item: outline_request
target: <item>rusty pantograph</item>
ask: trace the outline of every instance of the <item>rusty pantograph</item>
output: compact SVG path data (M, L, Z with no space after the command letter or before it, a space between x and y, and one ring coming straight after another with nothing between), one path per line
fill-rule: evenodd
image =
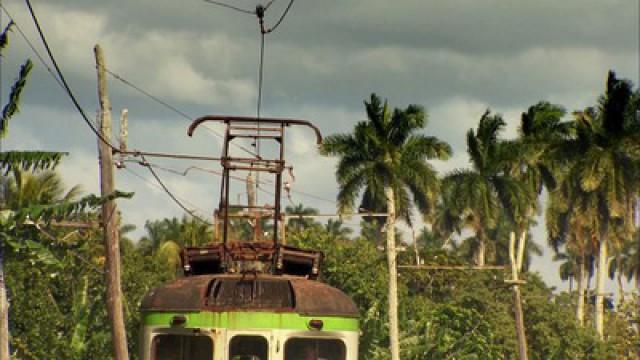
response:
M287 168L285 164L285 130L292 126L301 126L311 128L315 134L317 144L321 144L322 138L319 129L306 120L212 115L197 118L188 128L188 135L192 136L197 127L205 122L220 122L226 125L221 160L223 171L218 209L214 212L215 238L219 241L203 247L186 247L181 254L185 274L190 275L221 273L264 273L297 275L316 278L322 255L320 251L304 250L282 244L279 226L284 221L281 205L281 195L283 184L283 173ZM230 197L230 181L235 171L265 173L275 176L272 203L232 203ZM231 143L237 139L249 139L255 142L270 141L276 145L276 156L268 157L259 153L252 156L232 156L230 150ZM234 218L250 222L253 232L253 240L246 241L231 238L231 222ZM271 221L273 225L271 230L270 239L266 239L261 227L262 221Z

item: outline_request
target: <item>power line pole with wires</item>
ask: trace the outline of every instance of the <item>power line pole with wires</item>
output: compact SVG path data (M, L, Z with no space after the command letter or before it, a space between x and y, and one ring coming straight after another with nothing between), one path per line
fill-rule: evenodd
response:
M120 257L116 200L111 200L104 203L102 207L102 220L106 257L106 268L105 274L107 286L107 310L111 324L114 360L128 360L128 352L122 304L122 292L120 282ZM94 47L98 76L98 91L100 106L100 128L102 139L98 139L99 162L100 166L101 192L102 197L112 194L114 190L114 168L112 148L103 139L110 139L111 133L111 108L108 97L104 56L100 45Z

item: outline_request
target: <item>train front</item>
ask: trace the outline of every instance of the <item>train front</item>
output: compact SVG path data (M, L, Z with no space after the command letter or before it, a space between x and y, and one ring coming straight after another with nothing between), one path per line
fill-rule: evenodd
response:
M323 255L319 252L266 243L233 243L226 246L220 244L197 248L188 248L183 253L183 265L186 276L151 291L144 299L141 306L143 324L141 358L147 360L355 360L358 355L358 310L354 302L341 291L318 280L318 269Z

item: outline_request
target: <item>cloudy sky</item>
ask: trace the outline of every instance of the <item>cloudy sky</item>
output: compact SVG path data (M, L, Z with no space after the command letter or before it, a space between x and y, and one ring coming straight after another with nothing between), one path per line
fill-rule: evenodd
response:
M468 165L463 134L476 124L486 107L504 115L509 125L503 136L514 137L520 113L542 99L575 110L594 103L602 90L609 68L638 84L639 55L638 0L549 0L527 1L487 0L386 0L296 0L280 28L266 36L263 116L309 118L326 134L350 131L356 121L364 119L362 101L374 91L399 108L414 103L425 105L430 118L426 132L451 143L455 153L450 161L435 164L443 172ZM259 37L256 17L195 0L123 0L101 1L71 0L31 1L64 74L88 114L94 116L98 106L93 46L98 43L103 47L109 69L193 118L206 114L255 115ZM86 192L98 192L96 141L57 83L17 31L2 62L3 95L25 57L33 58L36 66L26 89L21 113L14 120L3 149L44 149L70 152L61 169L67 185L81 184ZM123 108L129 109L129 148L219 156L220 141L213 133L222 129L214 126L190 139L185 134L189 121L112 77L109 82L115 121ZM289 133L288 158L295 170L292 201L333 213L337 186L333 174L335 161L318 156L309 131L295 130ZM136 235L142 235L144 220L181 215L181 211L154 182L147 170L133 163L117 173L117 189L136 192L135 198L120 203L126 221L139 226ZM184 176L157 169L167 186L190 208L207 218L218 202L219 176L195 169ZM3 5L41 55L45 54L23 1L9 0ZM190 166L219 170L218 164L154 159L154 164L181 172ZM535 267L552 283L558 285L556 268L551 266L548 250ZM276 22L289 0L275 0L266 17L267 26ZM255 9L256 0L229 0L229 4L248 9ZM545 244L544 229L537 229L535 241ZM241 187L235 186L233 196L244 197Z

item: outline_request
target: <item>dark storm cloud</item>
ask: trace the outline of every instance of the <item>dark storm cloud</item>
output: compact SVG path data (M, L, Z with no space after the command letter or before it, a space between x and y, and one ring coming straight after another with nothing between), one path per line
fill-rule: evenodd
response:
M585 90L599 86L606 70L612 67L629 77L636 77L637 8L631 1L591 0L512 2L501 0L408 1L392 2L378 0L318 1L298 0L277 32L267 35L265 73L265 111L276 113L281 109L299 105L348 108L351 112L361 108L362 101L372 90L401 102L420 102L430 107L440 104L453 96L466 98L501 107L522 107L542 99L561 101L562 94L579 92L593 99L594 94ZM95 92L91 45L99 40L106 48L108 61L126 77L159 96L198 111L252 112L257 74L258 37L255 18L199 1L138 0L101 2L69 1L36 5L50 14L42 19L74 85L89 103ZM113 90L114 103L125 102L155 116L163 113L132 89ZM49 89L40 87L33 91L32 101L50 102ZM288 1L278 0L270 10L268 23L272 23ZM55 14L68 17L68 28L55 26ZM232 1L234 5L251 8L258 2L252 0ZM77 33L76 38L64 33ZM25 10L14 6L16 12Z
M446 48L461 52L484 53L507 53L542 45L560 47L568 46L595 47L618 51L626 49L634 43L635 33L630 27L637 22L637 4L630 0L575 0L557 1L547 0L535 1L475 0L430 1L418 0L389 1L381 0L332 0L323 1L297 0L278 37L308 46L312 44L351 48L355 46L368 47L392 44L413 48L418 47ZM109 22L122 31L142 32L158 29L188 30L198 32L222 32L248 36L256 30L255 21L252 17L196 0L183 1L151 0L126 1L122 0L95 3L83 1L66 1L55 6L70 9L81 9L88 12L106 12L109 16ZM288 0L277 0L268 13L267 22L273 23ZM230 4L250 9L260 2L251 0L239 1L229 0Z

